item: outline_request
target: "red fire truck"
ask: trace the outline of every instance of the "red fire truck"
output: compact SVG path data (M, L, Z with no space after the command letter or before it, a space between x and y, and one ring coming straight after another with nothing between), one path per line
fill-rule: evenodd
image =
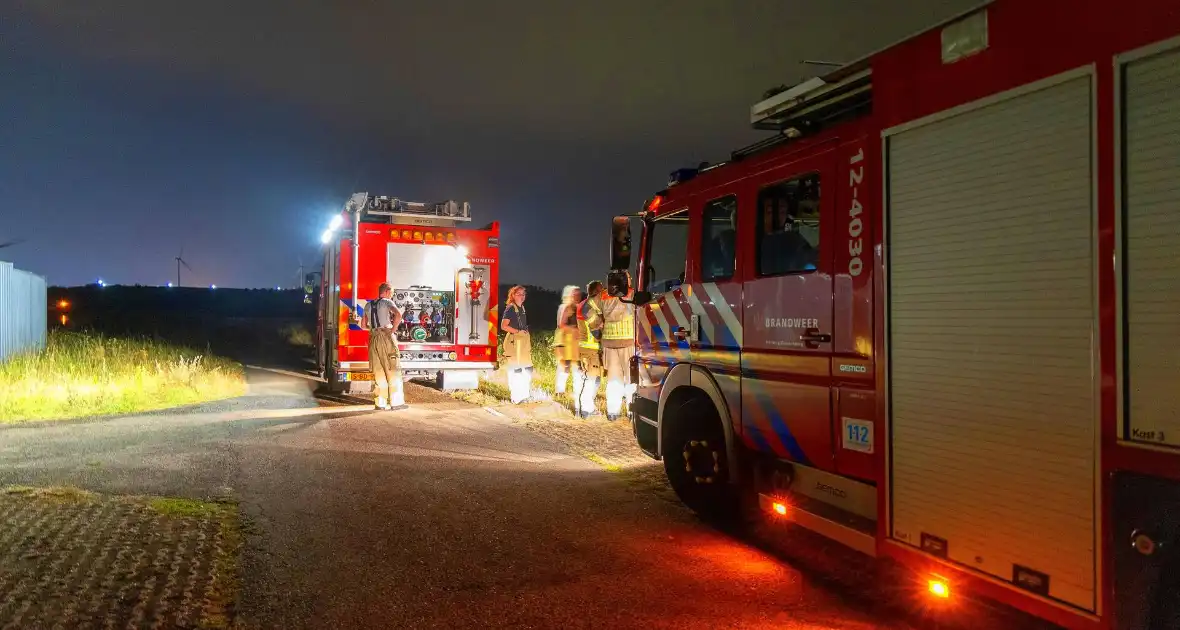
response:
M765 142L734 152L726 163L678 171L638 216L614 218L610 291L621 296L634 277L638 347L631 374L638 387L630 408L640 448L664 463L669 480L684 502L705 516L727 517L747 498L772 518L787 519L863 553L909 567L936 600L980 595L1070 628L1180 628L1180 343L1180 275L1177 271L1180 205L1180 4L1162 0L996 0L928 31L769 97L752 108L752 125L775 133ZM632 224L642 224L635 261L630 252Z
M319 364L331 390L347 393L370 393L373 383L367 353L368 335L353 318L353 314L364 318L368 302L376 299L379 284L390 283L394 301L404 320L396 333L405 378L432 377L445 389L475 389L480 375L496 368L496 307L499 259L499 223L472 230L469 204L456 202L422 203L358 193L351 196L323 236L324 255L319 316Z

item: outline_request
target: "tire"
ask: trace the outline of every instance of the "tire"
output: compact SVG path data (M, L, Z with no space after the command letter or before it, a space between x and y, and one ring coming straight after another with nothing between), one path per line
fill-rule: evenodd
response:
M671 422L666 426L663 449L664 468L671 486L683 503L707 521L719 524L733 524L740 520L740 503L738 489L730 483L729 462L724 431L719 418L709 402L691 398L678 406L677 410L668 418Z

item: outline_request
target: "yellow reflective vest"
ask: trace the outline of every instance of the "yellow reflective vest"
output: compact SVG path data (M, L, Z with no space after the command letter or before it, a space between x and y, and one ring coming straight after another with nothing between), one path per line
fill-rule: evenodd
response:
M591 306L596 310L603 321L602 336L603 341L614 340L634 340L634 305L624 303L618 298L601 296L591 301Z
M597 336L597 332L591 328L591 322L587 317L588 312L591 308L589 300L585 300L578 306L577 317L578 325L580 330L579 339L579 347L597 352L600 348Z

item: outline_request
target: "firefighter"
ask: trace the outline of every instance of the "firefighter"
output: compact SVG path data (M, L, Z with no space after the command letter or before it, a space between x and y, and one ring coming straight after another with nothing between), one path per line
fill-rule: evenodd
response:
M624 302L618 297L610 296L603 290L589 300L591 312L587 319L592 327L601 322L601 339L603 362L607 381L606 396L607 418L612 421L619 418L624 400L632 386L628 384L630 359L634 354L634 304ZM633 294L628 274L628 298Z
M578 367L574 375L575 412L582 418L588 418L596 412L596 398L602 378L602 366L600 340L601 326L600 322L593 327L587 318L591 311L589 299L601 293L603 286L600 281L592 281L587 285L584 299L579 303L577 311L579 356Z
M579 334L577 312L579 305L583 300L582 292L579 287L571 285L564 288L562 294L562 301L557 310L557 326L554 339L555 361L556 365L555 394L564 394L572 372L576 370L579 354L578 338Z
M508 293L501 328L506 334L503 346L503 353L506 361L510 399L513 404L525 402L530 398L532 373L531 348L531 341L524 302L527 295L523 286L512 286Z
M368 315L363 321L362 326L370 331L368 348L370 368L374 375L376 390L375 408L388 410L405 406L402 376L395 332L402 319L402 314L391 299L392 291L390 284L382 283L378 289L378 299L369 304Z

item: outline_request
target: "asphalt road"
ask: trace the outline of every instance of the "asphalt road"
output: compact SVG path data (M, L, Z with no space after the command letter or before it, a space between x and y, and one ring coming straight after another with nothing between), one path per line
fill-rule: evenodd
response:
M569 454L560 444L485 411L425 390L416 390L409 410L382 413L356 407L321 407L311 395L314 382L295 374L251 369L249 397L156 415L0 428L0 484L70 484L105 493L236 497L251 526L244 553L241 618L251 627L278 628L906 628L901 622L881 620L772 556L706 527L680 506L637 491L591 462Z

